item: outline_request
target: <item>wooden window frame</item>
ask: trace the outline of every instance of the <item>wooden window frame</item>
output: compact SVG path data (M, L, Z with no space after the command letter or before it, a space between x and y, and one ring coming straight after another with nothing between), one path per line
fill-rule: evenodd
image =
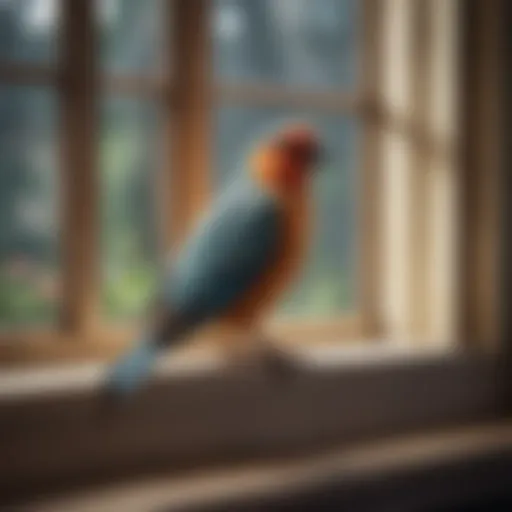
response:
M413 14L410 22L414 25L433 12L428 0L416 0L412 4L402 0L363 0L360 78L352 93L286 89L266 84L239 85L231 83L214 83L210 58L209 0L177 1L164 20L173 38L168 38L167 65L154 76L99 75L97 71L92 2L84 0L63 3L61 39L63 52L59 67L0 63L0 81L13 85L45 85L58 89L62 107L61 168L63 186L62 239L64 294L60 322L57 329L0 334L0 363L110 357L129 341L135 331L130 326L112 327L103 325L98 312L100 284L98 263L99 227L98 223L97 114L99 95L104 92L139 98L158 98L162 104L165 159L157 188L162 222L162 239L166 247L181 240L211 196L210 167L212 114L215 103L300 107L358 117L362 130L360 150L361 197L359 214L359 303L356 312L328 320L276 321L271 327L282 340L335 342L385 338L407 341L435 339L448 346L467 332L469 321L480 340L499 337L497 288L498 272L497 204L489 199L497 184L496 171L477 174L483 186L469 189L459 182L460 203L450 218L457 230L457 240L442 232L426 232L432 209L423 190L428 186L432 195L439 184L429 185L425 175L433 164L431 152L451 152L454 184L460 177L457 170L465 140L457 140L458 148L432 136L427 79L434 75L419 63L424 60L432 66L436 56L432 33L415 30L410 52L405 58L410 111L391 108L385 91L388 56L384 52L386 10L402 1ZM389 171L382 159L388 149L384 133L401 134L409 146L412 175L405 184L416 204L424 205L409 218L405 214L386 230L381 223L391 202L384 187ZM425 250L435 243L442 252L442 273L454 281L449 296L438 283L428 283L435 270ZM407 283L397 286L390 277L400 271L389 252L389 239L398 234L403 243L397 250L407 261ZM493 240L483 255L481 243L471 242L466 230L470 218L480 226L482 241L488 227ZM480 286L493 301L478 309L480 292L467 284L467 272L477 267ZM495 154L490 130L486 130L485 147L467 144L472 152ZM452 265L457 244L469 251L456 273ZM475 77L468 92L477 94L476 104L489 101ZM495 114L482 105L481 115L494 126ZM399 318L391 319L389 304L401 307ZM447 313L440 312L434 301L445 301ZM475 109L467 107L469 126ZM468 159L467 173L477 164ZM469 200L482 208L468 208ZM471 309L471 320L462 318ZM491 42L483 51L492 52Z

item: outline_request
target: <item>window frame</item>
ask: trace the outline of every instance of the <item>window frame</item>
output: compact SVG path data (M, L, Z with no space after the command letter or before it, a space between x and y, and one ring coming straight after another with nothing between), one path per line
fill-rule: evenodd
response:
M158 199L162 213L162 237L166 246L182 240L198 212L208 203L211 188L208 173L200 171L210 168L211 139L209 126L215 101L251 102L257 104L302 105L358 114L362 122L361 166L360 237L361 243L359 273L361 305L355 314L323 322L308 321L277 322L273 330L285 339L334 342L385 338L408 343L440 343L450 347L471 332L471 345L497 347L500 336L499 265L499 204L491 195L499 186L496 128L499 120L498 93L493 100L487 93L491 88L481 82L474 65L459 57L460 83L469 83L460 105L467 128L451 149L455 167L464 162L467 167L458 179L457 237L447 242L452 245L460 243L460 262L451 296L437 295L450 304L450 311L440 323L450 324L448 329L431 332L441 340L423 339L415 333L415 323L426 303L425 274L427 262L423 256L411 264L411 284L400 290L390 290L385 277L390 274L389 257L385 250L391 233L383 231L381 218L388 198L384 189L386 168L382 161L385 131L406 134L413 139L414 194L421 190L420 172L428 167L424 149L418 147L425 110L417 107L423 98L421 66L407 72L417 76L410 93L416 106L408 120L403 113L387 109L382 83L386 61L382 54L384 10L403 0L363 0L362 67L355 95L300 91L289 94L273 86L214 85L210 71L208 12L209 0L177 1L164 20L173 29L166 58L168 64L154 76L99 76L97 72L92 2L85 0L62 2L61 67L0 62L0 80L8 85L43 85L56 88L61 99L62 139L60 171L63 183L62 240L64 290L61 319L56 329L40 328L24 331L0 333L0 365L36 361L102 359L118 352L130 339L134 331L130 326L107 326L100 322L99 304L100 280L97 249L99 245L97 144L95 119L100 91L130 96L160 98L164 115L162 136L167 143ZM499 42L493 5L462 9L463 32L458 36L460 51L476 30L487 34L481 53L479 68L492 77L491 87L498 88L499 74L493 67ZM422 209L405 225L392 225L392 232L422 233L426 215ZM387 308L389 301L411 304L394 325ZM481 26L466 13L480 10L488 25ZM417 21L425 11L428 2L418 0L414 8ZM493 160L492 172L483 172L484 154ZM415 41L414 50L428 59L431 53ZM409 260L422 251L406 243ZM427 139L426 146L442 148L443 141ZM478 237L471 235L471 225L479 226ZM440 242L446 244L446 234L434 234ZM441 266L449 272L446 260ZM182 71L172 74L172 68Z

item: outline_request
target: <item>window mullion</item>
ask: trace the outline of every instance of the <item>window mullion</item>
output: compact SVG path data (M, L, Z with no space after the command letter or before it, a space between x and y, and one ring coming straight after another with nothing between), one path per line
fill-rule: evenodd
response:
M414 206L414 214L409 229L411 267L410 296L412 301L410 325L412 336L418 340L430 337L430 306L428 302L428 281L434 276L429 276L428 254L430 250L428 235L431 213L429 206L430 185L428 176L430 155L427 140L432 138L428 125L428 117L432 99L429 85L432 54L432 31L429 6L429 0L415 0L411 18L411 25L414 35L412 46L415 59L411 59L412 88L411 135L414 146L412 150L410 190L411 202Z
M356 94L350 91L314 91L297 88L277 86L262 84L225 84L216 87L215 94L221 101L235 104L261 106L265 107L270 106L298 108L307 108L344 114L357 110L361 104L361 98Z
M62 233L64 280L63 293L63 327L75 336L85 335L94 324L98 305L98 204L97 141L97 114L96 53L94 27L94 3L89 0L63 1L63 25L61 47L62 79L61 83L62 131L61 145L62 149Z
M175 103L176 93L173 80L175 72L175 59L174 38L176 17L174 1L165 3L163 28L165 32L165 47L162 73L163 77L153 83L153 98L160 102L162 114L161 125L161 144L159 148L161 155L161 165L156 182L155 196L157 203L160 259L163 265L166 253L175 237L176 222L179 218L180 184L176 178L175 165L176 140L175 119Z
M372 113L380 102L380 93L378 85L380 81L380 65L382 58L380 54L382 30L382 4L371 0L365 0L363 7L363 21L361 43L362 67L361 88L364 106L361 119L362 129L361 165L362 169L360 192L360 199L359 231L361 258L359 258L360 307L363 320L364 336L374 336L382 330L382 315L378 302L380 278L381 234L378 228L378 221L382 204L379 145L381 132Z
M412 63L413 59L412 47L415 35L412 30L411 23L414 3L406 0L385 0L382 7L382 20L383 24L381 78L380 82L383 111L387 114L383 120L379 151L380 155L382 202L379 230L382 234L382 277L380 299L385 334L391 339L403 340L411 337L411 314L413 307L412 287L413 273L410 233L414 224L415 206L412 202L411 189L414 178L411 168L414 146L408 132L400 132L389 127L388 116L409 120L413 105Z
M0 65L0 82L4 85L24 86L25 85L35 85L40 86L55 85L56 83L57 74L55 68L52 66L32 64L23 64L8 62L9 63L1 62Z
M175 3L174 70L175 99L174 164L173 182L174 188L173 231L180 239L197 212L206 202L209 192L211 101L211 83L209 30L208 23L208 0L190 0Z

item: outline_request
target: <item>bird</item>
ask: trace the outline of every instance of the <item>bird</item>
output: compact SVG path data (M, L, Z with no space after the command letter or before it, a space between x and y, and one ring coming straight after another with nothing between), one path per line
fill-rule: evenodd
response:
M246 158L243 173L231 183L197 225L168 270L162 276L146 329L134 345L119 357L109 369L105 388L109 397L116 399L131 396L148 381L155 363L161 353L182 343L201 326L214 324L229 332L242 336L257 333L262 321L277 304L278 300L300 274L310 240L309 231L313 176L323 155L324 149L317 130L305 122L287 122L256 143Z

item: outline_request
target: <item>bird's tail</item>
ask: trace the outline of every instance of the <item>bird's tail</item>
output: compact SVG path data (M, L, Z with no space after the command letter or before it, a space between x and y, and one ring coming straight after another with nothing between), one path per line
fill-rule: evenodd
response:
M157 306L153 312L153 319L146 335L141 337L135 344L112 365L108 372L106 384L104 391L108 401L118 401L129 397L140 389L149 379L159 354L171 345L175 345L189 326L186 320L170 313L164 306Z
M130 396L143 386L145 382L149 379L157 358L162 349L159 344L150 339L143 338L139 341L129 350L120 357L111 367L108 372L105 391L108 397L114 400L119 400Z

